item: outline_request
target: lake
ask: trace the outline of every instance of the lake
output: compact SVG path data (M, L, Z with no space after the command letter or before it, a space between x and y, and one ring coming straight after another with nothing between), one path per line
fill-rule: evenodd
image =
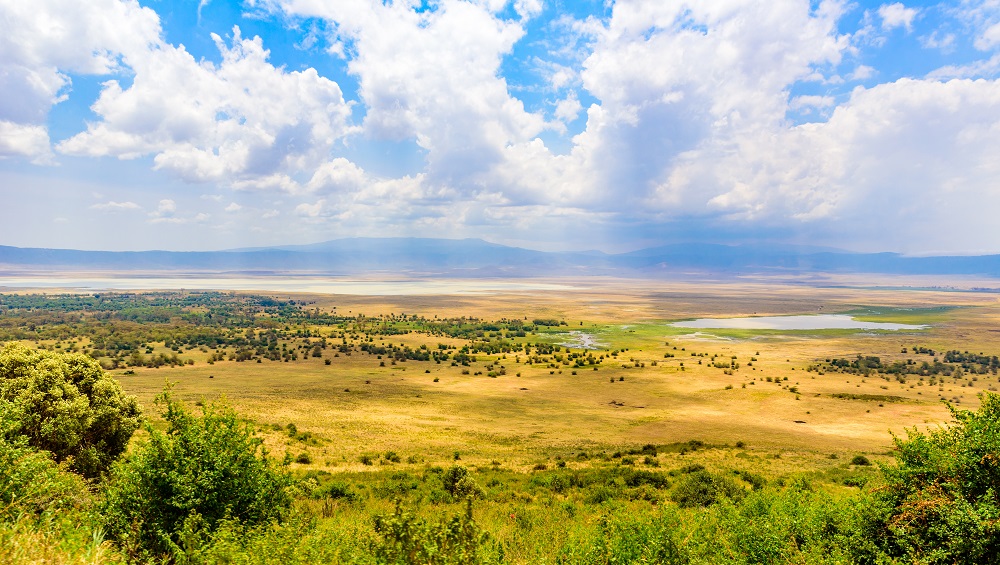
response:
M812 330L835 329L887 330L891 331L927 329L926 325L873 322L862 321L848 315L838 314L824 314L820 315L771 316L733 318L706 318L672 323L673 327L697 329L739 329L762 330Z

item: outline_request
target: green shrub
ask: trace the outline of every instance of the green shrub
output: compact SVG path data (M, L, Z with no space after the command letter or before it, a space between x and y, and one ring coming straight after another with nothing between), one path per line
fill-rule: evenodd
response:
M459 499L469 497L481 496L483 493L482 489L469 474L468 469L460 465L455 465L446 470L442 475L442 483L445 491L449 493L453 498Z
M99 477L124 451L132 435L140 423L140 410L135 398L124 394L118 382L104 372L99 363L86 355L33 350L15 342L0 349L0 398L8 402L5 412L10 415L4 433L8 439L18 435L26 437L29 445L52 453L57 462L71 461L71 468L89 478Z
M985 393L981 396L981 407L975 413L950 406L953 424L925 433L914 429L908 430L906 439L894 438L897 464L881 468L882 483L870 491L864 504L860 506L855 544L861 554L860 560L874 560L873 555L884 554L908 563L943 564L1000 564L1000 395Z
M665 510L656 514L634 515L611 514L603 516L598 523L597 533L589 539L572 540L561 548L557 563L578 563L583 565L630 564L644 564L677 565L690 563L688 552L680 538L680 521L674 510Z
M28 445L24 436L16 436L10 440L4 438L4 432L17 425L15 414L10 403L0 399L0 521L7 522L28 518L38 518L46 514L61 513L80 507L87 501L89 492L84 482L79 476L59 468L53 461L50 453L38 451Z
M290 498L285 490L291 483L287 475L275 469L249 423L240 421L230 408L214 404L202 408L201 416L192 415L165 392L156 402L165 407L164 417L170 426L165 434L146 424L149 440L128 457L114 465L105 489L102 510L109 534L133 555L176 555L193 540L212 532L222 520L232 520L251 526L280 518L289 506Z
M27 437L16 435L9 441L4 437L15 423L15 412L8 401L0 400L0 563L121 563L121 557L105 542L99 525L90 512L92 501L91 494L83 478L54 462L50 452L36 450L27 444Z
M705 470L700 470L685 475L678 483L671 494L671 499L683 508L698 507L698 506L707 507L725 498L738 501L745 495L746 491L731 479L725 476L717 475Z
M688 536L690 552L698 557L697 562L708 563L773 564L809 564L850 563L845 554L843 533L846 526L844 508L826 495L798 489L764 489L747 494L741 501L724 500L713 506L694 523L695 531Z
M378 565L477 565L492 561L486 553L486 543L489 537L473 520L471 499L468 499L465 514L453 517L440 523L430 523L402 510L398 503L392 516L376 516L374 528L379 538L372 544L371 551Z
M357 494L353 492L350 486L342 482L330 482L317 487L311 494L312 497L318 499L340 499L352 502L358 499Z
M870 460L866 456L862 455L857 455L852 458L850 465L861 466L870 466L871 464Z

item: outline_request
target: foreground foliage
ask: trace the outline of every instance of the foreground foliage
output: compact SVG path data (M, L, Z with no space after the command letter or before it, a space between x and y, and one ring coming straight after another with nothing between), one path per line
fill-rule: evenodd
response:
M140 421L140 409L134 397L126 396L118 382L104 372L96 361L82 354L64 354L34 350L13 342L0 350L0 400L4 401L4 412L8 413L5 437L23 437L32 447L50 452L57 461L68 461L71 468L86 477L98 477L123 452Z
M196 547L225 520L251 526L281 519L290 504L287 476L269 460L251 426L238 418L230 407L212 405L205 407L200 417L192 414L170 397L168 392L157 399L165 408L163 416L170 426L164 433L147 424L148 441L127 458L115 465L105 489L101 510L111 536L132 556L178 555Z
M165 392L158 400L167 430L145 424L145 437L126 457L119 457L139 418L138 409L93 362L75 355L34 352L19 346L7 346L0 355L0 563L217 563L280 564L315 563L460 565L477 563L682 564L1000 564L1000 396L984 394L979 411L952 410L952 423L926 433L914 429L895 439L896 464L875 467L862 455L843 465L840 495L814 487L807 474L767 479L747 469L708 468L694 461L674 469L642 468L623 455L568 468L563 460L552 470L541 464L529 473L491 467L429 466L356 473L304 472L295 477L267 456L253 426L222 404L212 404L193 414ZM635 451L655 464L658 447L649 445ZM691 444L692 454L709 446ZM384 461L400 462L395 452ZM108 433L97 423L110 421ZM864 484L854 495L843 492Z

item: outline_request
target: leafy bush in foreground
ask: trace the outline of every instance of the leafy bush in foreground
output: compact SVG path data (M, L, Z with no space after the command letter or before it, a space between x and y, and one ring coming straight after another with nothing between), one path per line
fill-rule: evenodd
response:
M211 405L204 408L201 416L192 415L165 392L156 401L167 408L163 415L170 427L165 434L146 425L150 440L134 453L113 467L102 508L109 532L131 555L179 555L213 531L222 520L236 521L248 526L264 523L282 516L290 505L288 476L274 468L249 424L239 420L231 408Z
M27 444L27 437L10 433L18 424L16 412L9 402L0 399L0 563L107 563L118 562L119 558L104 540L99 529L89 512L92 501L84 479L52 461L52 453L36 450Z
M1000 395L984 393L979 411L972 412L949 406L953 419L952 425L923 433L915 429L908 430L906 439L895 438L897 465L882 467L884 485L874 490L859 517L861 528L857 545L864 550L859 562L874 561L872 554L881 553L900 558L907 563L936 564L966 563L991 565L1000 563Z
M472 497L466 499L466 512L440 523L430 523L402 510L398 503L392 517L376 516L374 525L379 537L372 547L372 552L378 565L477 565L485 562L487 558L483 547L489 536L478 527L472 516Z
M82 354L66 354L33 350L15 342L0 349L0 398L8 402L4 411L9 413L9 424L5 432L6 437L24 436L32 447L51 452L57 461L70 460L72 469L87 477L98 477L123 453L140 422L140 410L135 398L124 394L118 382L104 372L96 361Z

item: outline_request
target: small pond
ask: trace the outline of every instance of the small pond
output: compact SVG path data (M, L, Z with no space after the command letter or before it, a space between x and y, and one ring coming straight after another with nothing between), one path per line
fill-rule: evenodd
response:
M738 329L761 330L812 330L837 329L890 330L888 331L925 329L929 326L921 325L859 321L850 315L836 314L818 315L770 316L735 318L706 318L672 323L672 327L699 329Z

